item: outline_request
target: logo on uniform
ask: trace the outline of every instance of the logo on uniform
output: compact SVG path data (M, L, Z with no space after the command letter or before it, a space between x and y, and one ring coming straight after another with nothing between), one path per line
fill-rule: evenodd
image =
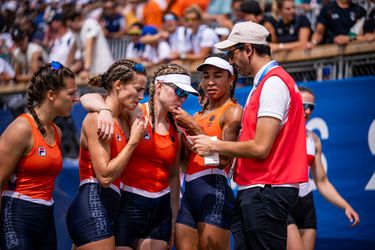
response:
M213 115L209 118L209 122L210 120L211 122L215 119L215 115Z
M38 156L46 157L44 156L46 156L46 149L43 147L38 147Z
M147 132L146 134L145 132L144 139L149 140L150 138L150 134Z
M120 134L116 133L116 141L120 142L121 141L122 141Z
M331 16L332 19L335 20L340 18L339 14L337 13L332 13Z

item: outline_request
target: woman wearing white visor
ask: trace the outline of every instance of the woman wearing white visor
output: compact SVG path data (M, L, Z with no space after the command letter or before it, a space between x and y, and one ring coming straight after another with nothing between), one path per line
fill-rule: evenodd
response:
M189 148L187 155L186 185L177 220L176 231L176 249L229 249L230 241L230 222L232 213L234 198L233 192L228 184L226 176L231 159L223 156L202 157ZM202 72L202 87L207 95L208 99L202 110L191 117L181 109L175 109L174 116L178 125L186 130L187 134L192 135L205 134L221 140L236 140L241 121L242 109L233 98L237 73L231 65L225 53L208 55L203 64L198 66L197 70ZM186 143L188 149L190 143Z

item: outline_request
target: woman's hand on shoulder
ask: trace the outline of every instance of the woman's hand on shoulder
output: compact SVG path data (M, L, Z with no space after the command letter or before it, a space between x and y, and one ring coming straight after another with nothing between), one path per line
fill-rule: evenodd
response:
M97 118L97 133L100 139L103 140L109 141L112 137L114 132L114 120L112 115L112 111L108 109L102 109L100 110L99 110Z

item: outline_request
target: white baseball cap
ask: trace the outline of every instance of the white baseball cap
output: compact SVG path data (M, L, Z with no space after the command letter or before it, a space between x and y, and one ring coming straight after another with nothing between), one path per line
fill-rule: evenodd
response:
M225 40L216 44L215 43L215 47L221 50L225 50L239 43L248 43L253 44L268 45L267 38L269 34L268 30L263 26L254 22L249 21L247 22L242 22L235 24L230 34L229 35L228 39Z

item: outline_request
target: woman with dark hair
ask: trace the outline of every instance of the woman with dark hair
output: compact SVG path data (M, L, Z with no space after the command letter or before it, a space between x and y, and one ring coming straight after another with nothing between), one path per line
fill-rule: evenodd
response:
M202 157L189 148L188 155L186 175L185 179L186 183L180 210L178 216L176 230L176 243L177 249L229 249L230 241L230 222L233 206L234 196L226 177L231 158L220 156L216 162L208 157ZM221 140L236 140L241 122L242 108L234 99L234 93L237 74L234 68L230 65L228 56L222 53L209 55L197 69L202 72L202 81L201 85L208 99L205 103L202 110L190 118L183 110L179 109L173 113L178 125L186 130L187 134L192 135L205 134Z
M71 70L65 67L58 62L52 62L41 67L34 73L28 90L27 113L20 115L9 125L2 135L0 141L0 185L2 193L1 223L0 232L0 249L56 249L56 231L54 222L52 193L55 179L62 169L61 140L61 130L52 122L57 116L69 116L74 103L77 99L76 94L77 88L74 76Z
M284 50L301 49L305 49L310 38L311 30L311 26L309 21L306 16L296 14L295 2L292 0L277 0L276 3L278 16L274 17L272 16L265 19L264 25L267 29L272 35L272 43L270 43L271 48L272 52Z
M104 101L106 107L98 107L97 112L89 113L83 121L80 145L79 170L80 174L80 185L78 193L68 210L67 217L67 224L69 233L77 249L115 249L114 224L117 220L120 206L120 174L127 165L132 154L146 130L147 121L140 119L135 119L131 128L130 139L126 138L125 121L120 115L123 109L132 110L136 108L139 102L143 97L146 86L146 80L143 66L127 60L119 60L111 65L106 72L91 79L88 85L102 87L108 92ZM111 114L114 124L114 134L106 140L100 138L96 126L98 119L98 113L102 110Z
M151 249L167 249L168 245L173 243L174 225L176 220L179 204L180 181L179 177L180 157L180 140L179 135L172 112L185 101L189 93L198 94L191 86L190 76L187 70L177 64L167 64L159 67L155 72L150 84L149 102L140 105L133 111L123 110L123 115L130 124L138 117L143 116L148 118L147 133L140 141L122 175L122 201L119 222L117 227L116 244L116 249ZM103 105L101 99L91 95L80 99L89 110L94 110Z

